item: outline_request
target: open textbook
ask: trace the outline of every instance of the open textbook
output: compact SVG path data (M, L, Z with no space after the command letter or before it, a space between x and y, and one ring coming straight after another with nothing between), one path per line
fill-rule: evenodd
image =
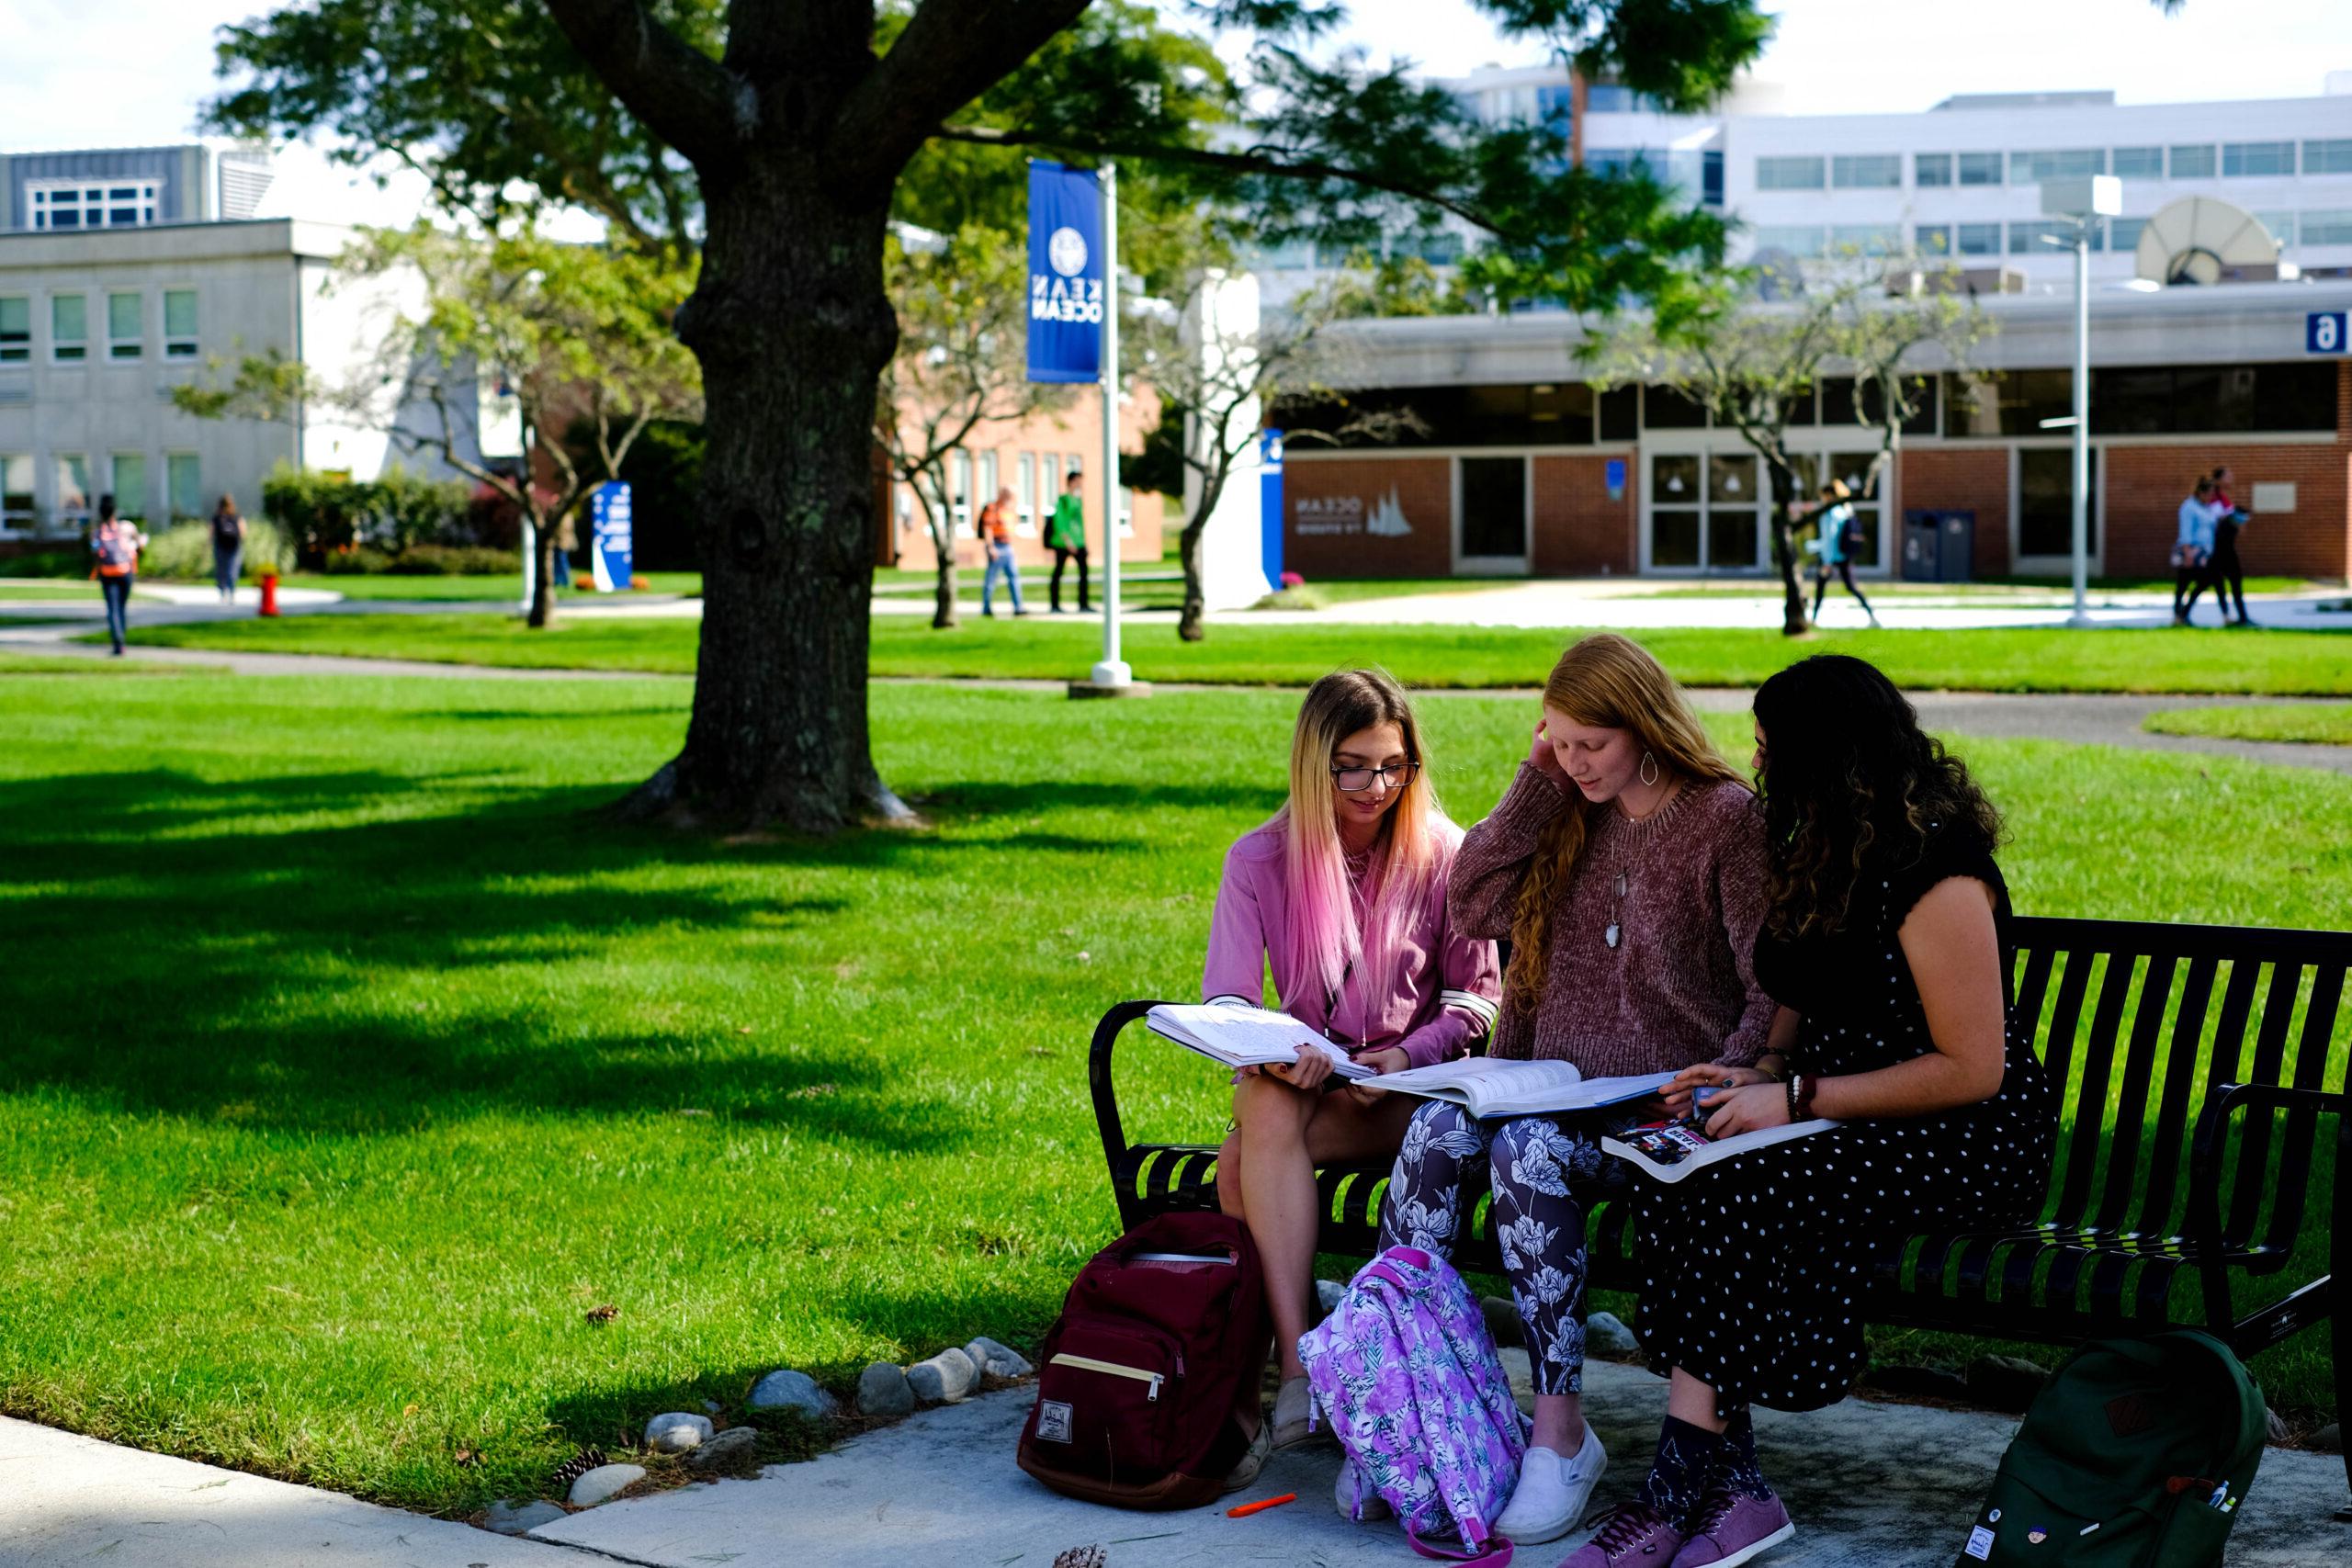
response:
M1574 1066L1564 1061L1468 1058L1387 1074L1375 1080L1378 1089L1458 1102L1478 1119L1584 1111L1645 1098L1676 1077L1672 1072L1614 1077L1585 1078Z
M1329 1041L1305 1023L1282 1012L1236 1003L1217 1002L1195 1005L1162 1003L1148 1010L1145 1019L1150 1031L1231 1067L1295 1064L1302 1049L1319 1049L1333 1059L1335 1077L1362 1080L1374 1076L1373 1069L1354 1062L1343 1048Z
M1688 1121L1623 1124L1601 1140L1601 1148L1653 1179L1671 1183L1708 1165L1758 1149L1825 1131L1840 1124L1833 1120L1817 1118L1777 1127L1759 1129L1718 1139L1708 1136L1703 1127Z

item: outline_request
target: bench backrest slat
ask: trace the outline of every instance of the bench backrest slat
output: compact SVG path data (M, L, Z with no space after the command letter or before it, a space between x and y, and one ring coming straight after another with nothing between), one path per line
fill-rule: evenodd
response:
M2165 1055L2155 1131L2144 1163L2145 1179L2137 1228L2161 1235L2179 1234L2183 1215L2176 1211L2177 1197L2185 1210L2186 1183L2180 1179L2192 1106L2197 1103L2198 1066L2221 960L2208 953L2193 957L2188 964Z
M2175 955L2160 953L2148 956L2144 969L2139 971L2133 997L2132 1019L2106 1155L2105 1188L2093 1222L2100 1228L2126 1228L2143 1188L2140 1168L2141 1144L2150 1118L2153 1084L2159 1055L2159 1038L2177 963ZM2109 959L2110 977L2120 970L2129 984L2139 966L2135 954L2113 954Z

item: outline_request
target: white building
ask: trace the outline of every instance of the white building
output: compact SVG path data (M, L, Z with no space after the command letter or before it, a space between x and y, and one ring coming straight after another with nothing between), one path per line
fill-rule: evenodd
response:
M223 491L257 513L262 478L279 463L371 479L395 456L381 431L355 428L299 404L286 420L197 420L172 406L171 389L247 355L277 353L300 363L322 384L343 384L363 368L384 340L390 315L422 299L414 279L341 280L335 262L353 234L344 226L248 216L267 185L267 163L244 150L199 146L0 157L0 551L79 533L102 495L113 494L122 513L155 524L207 514Z

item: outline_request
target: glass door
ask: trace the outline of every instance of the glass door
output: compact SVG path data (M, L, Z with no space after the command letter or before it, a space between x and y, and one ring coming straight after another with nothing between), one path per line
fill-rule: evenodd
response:
M2064 566L2072 561L2073 454L2069 447L2020 447L2018 452L2016 556L2021 563L2030 558ZM2090 449L2090 505L2086 521L2086 552L2092 570L2099 570L2101 555L2098 507L2099 450Z
M1455 569L1471 572L1521 573L1527 571L1530 496L1528 458L1517 456L1505 457L1464 457L1457 460Z
M1873 471L1874 451L1802 453L1796 456L1801 498L1808 502L1817 499L1820 486L1831 479L1844 481L1851 494L1850 503L1862 536L1860 546L1849 553L1858 571L1875 572L1884 560L1886 497L1878 474ZM1802 551L1804 539L1817 536L1817 522L1809 520L1800 525L1798 535L1800 570L1809 567L1814 558Z
M1761 486L1759 462L1751 451L1702 449L1684 452L1651 452L1648 461L1646 567L1658 571L1742 574L1758 571L1768 558L1764 528L1770 489Z

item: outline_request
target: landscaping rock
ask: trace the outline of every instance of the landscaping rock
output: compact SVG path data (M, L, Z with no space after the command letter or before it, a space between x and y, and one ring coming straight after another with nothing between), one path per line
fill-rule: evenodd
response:
M978 1371L991 1376L1011 1379L1027 1376L1034 1371L1033 1365L1016 1351L991 1338L982 1337L974 1339L965 1348L965 1353Z
M532 1529L568 1517L563 1506L551 1501L540 1499L519 1504L503 1498L490 1506L483 1521L483 1529L504 1535L520 1536Z
M1508 1299L1489 1296L1481 1299L1479 1304L1490 1336L1499 1348L1524 1344L1524 1326L1515 1305Z
M779 1370L763 1376L753 1387L747 1399L747 1408L754 1410L796 1409L816 1419L829 1418L838 1412L838 1402L806 1374L793 1370Z
M682 1412L672 1412L656 1416L647 1423L643 1441L653 1451L668 1453L683 1452L709 1438L714 1431L713 1423L707 1416Z
M603 1503L646 1476L645 1468L634 1464L614 1463L589 1471L575 1480L568 1498L574 1506L590 1506Z
M967 1396L978 1381L978 1371L961 1348L950 1348L908 1369L907 1377L915 1395L927 1404L957 1403Z
M705 1400L700 1403L703 1412L715 1419L722 1414L723 1407L718 1401Z
M2289 1430L2283 1419L2275 1410L2266 1407L2267 1441L2271 1444L2284 1444L2290 1440Z
M1320 1314L1327 1316L1333 1311L1343 1295L1346 1288L1342 1282L1330 1280L1319 1279L1315 1281L1317 1303Z
M2050 1381L2052 1372L2038 1363L2011 1356L1988 1355L1973 1361L1966 1371L1966 1384L1974 1402L1992 1409L2016 1413L2024 1412Z
M2342 1453L2343 1450L2343 1436L2340 1423L2332 1423L2317 1430L2308 1440L2308 1447L2320 1451Z
M1498 1359L1508 1379L1515 1400L1522 1410L1532 1415L1535 1392L1530 1353L1524 1348L1512 1347L1498 1349Z
M857 1390L857 1403L860 1412L867 1416L895 1418L910 1414L916 1407L916 1397L906 1372L895 1364L876 1362L861 1374Z
M1637 1359L1641 1352L1639 1341L1629 1326L1613 1314L1604 1311L1590 1314L1586 1322L1588 1357L1604 1359L1622 1360Z
M1867 1391L1909 1398L1929 1398L1961 1404L1971 1403L1972 1395L1968 1383L1961 1374L1943 1368L1904 1366L1872 1367L1861 1379L1859 1385Z
M698 1472L708 1473L747 1469L754 1463L759 1437L758 1429L749 1427L734 1427L720 1431L687 1453L685 1462L688 1468Z

